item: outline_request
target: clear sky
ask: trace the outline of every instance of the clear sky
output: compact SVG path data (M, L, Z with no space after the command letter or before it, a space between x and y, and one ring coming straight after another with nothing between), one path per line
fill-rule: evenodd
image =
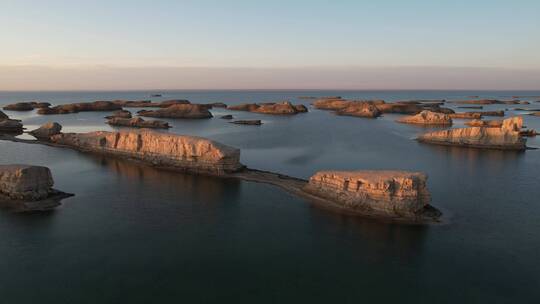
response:
M95 76L91 83L72 84L68 87L58 83L48 88L85 89L115 88L115 78L101 84L98 76L113 72L119 77L132 69L144 74L145 68L160 80L160 69L176 69L177 73L164 80L164 88L189 88L180 84L166 83L172 77L189 78L188 70L196 80L223 68L235 76L247 69L251 71L250 77L266 77L266 87L285 86L278 78L281 70L298 72L298 88L310 87L301 76L316 72L326 75L329 70L351 69L371 71L376 67L395 78L396 70L411 69L423 73L444 68L446 73L462 72L467 81L462 84L453 78L451 88L475 84L465 75L471 68L507 76L509 72L526 78L528 86L540 80L540 0L489 1L485 0L454 1L420 0L340 1L300 0L280 1L276 0L168 1L122 1L53 1L0 0L0 89L45 89L32 82L21 83L25 74L48 73L59 80L91 74ZM369 85L378 88L401 88L398 83L390 83L381 78L379 82L371 81ZM216 88L235 85L225 81L228 73L222 72L224 79L204 84ZM135 78L133 84L117 82L118 89L147 87ZM329 79L325 85L324 76L318 84L322 88L339 86ZM367 88L365 82L350 82L346 88ZM429 88L434 85L419 81L414 88ZM489 82L488 86L504 87L503 83ZM477 86L486 86L480 78ZM245 88L240 82L235 88ZM152 85L160 85L154 78ZM296 86L287 82L288 87Z

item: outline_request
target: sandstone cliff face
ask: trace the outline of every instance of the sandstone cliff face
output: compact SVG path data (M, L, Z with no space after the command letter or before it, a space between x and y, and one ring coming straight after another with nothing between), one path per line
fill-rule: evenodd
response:
M149 117L164 118L174 118L197 119L211 118L214 116L209 112L208 107L202 105L196 104L176 104L157 110L147 111L149 110L143 110L138 112L139 116Z
M491 149L514 150L526 150L526 140L520 134L520 130L522 126L522 117L514 117L503 121L501 128L470 127L468 128L452 129L427 133L418 138L419 141L433 144L461 146L466 147Z
M119 126L139 128L149 128L166 129L171 128L167 122L158 120L146 121L139 117L134 118L130 118L112 117L106 122L110 125L115 126Z
M190 172L219 175L240 170L243 167L239 161L240 157L240 150L204 138L162 133L142 129L140 132L108 132L74 133L59 134L50 138L53 143L67 146L84 151L112 155L126 158L137 159L152 165Z
M448 114L439 113L435 113L430 111L425 110L418 114L417 115L405 117L396 121L403 123L415 124L426 125L452 125L452 120Z
M0 165L0 194L13 200L38 200L46 198L49 194L53 185L53 181L51 173L49 169L45 167L24 165Z
M413 217L421 212L429 204L430 196L426 186L427 178L425 174L415 172L395 171L321 171L312 176L303 190L309 193L330 200L346 208L394 216L404 216Z

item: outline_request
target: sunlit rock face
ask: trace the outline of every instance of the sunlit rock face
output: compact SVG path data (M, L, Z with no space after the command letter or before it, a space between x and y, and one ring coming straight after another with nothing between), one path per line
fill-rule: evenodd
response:
M368 118L375 118L380 117L381 113L375 105L369 103L359 102L353 102L347 106L337 111L336 114L340 115L349 116L361 117Z
M125 158L137 159L155 166L164 167L189 172L219 175L240 170L244 166L239 162L240 156L240 150L204 138L156 132L149 130L142 130L138 132L113 132L69 133L54 135L50 140L54 143L71 147L84 151L119 156Z
M522 117L514 117L503 120L501 128L472 127L466 128L452 129L427 133L417 138L421 142L443 145L451 145L475 148L497 149L508 150L526 150L526 140L520 135L520 131L523 125Z
M3 196L13 200L29 200L33 201L47 198L52 190L53 182L52 176L50 171L48 168L39 166L19 165L0 165L0 196Z
M312 176L303 190L309 193L330 200L348 209L394 216L400 216L413 217L419 214L430 203L430 196L426 185L427 177L424 173L400 171L321 171Z
M416 115L404 117L396 121L403 123L413 124L426 125L452 125L452 120L448 114L432 112L425 110L420 113Z

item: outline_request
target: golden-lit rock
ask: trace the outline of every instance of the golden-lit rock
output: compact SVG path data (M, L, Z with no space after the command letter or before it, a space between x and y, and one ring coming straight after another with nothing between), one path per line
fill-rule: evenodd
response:
M138 112L139 116L149 117L164 118L176 118L195 119L199 119L212 118L213 116L210 112L206 106L197 104L173 104L173 105L163 108L156 110L143 110Z
M363 102L351 102L347 106L336 111L336 114L340 115L360 117L369 118L375 118L381 116L381 111L374 105L369 103Z
M452 125L452 120L448 114L438 113L433 112L425 110L414 116L408 116L397 120L398 122L411 124L428 125Z
M118 126L138 128L147 128L166 129L171 128L167 122L159 120L145 120L139 117L131 118L111 117L113 118L108 119L107 123L112 126Z

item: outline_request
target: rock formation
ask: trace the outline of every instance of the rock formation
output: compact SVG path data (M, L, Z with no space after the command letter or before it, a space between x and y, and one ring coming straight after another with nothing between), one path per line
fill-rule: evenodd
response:
M504 120L500 128L471 127L467 128L452 129L427 133L419 137L418 141L432 144L460 146L465 147L490 149L513 150L526 150L526 140L519 134L523 124L521 117L514 117Z
M130 111L124 110L117 110L112 113L112 115L104 117L107 119L116 118L114 117L121 118L128 118L126 119L132 118L132 114Z
M248 125L262 125L262 124L261 120L236 120L236 121L229 122L235 124Z
M408 116L397 120L398 122L411 124L428 125L452 125L452 120L448 114L439 113L435 113L430 111L425 110L414 116Z
M176 104L171 106L164 108L156 110L143 110L138 112L139 116L149 117L164 118L175 118L198 119L211 118L213 117L206 106L201 105L197 104Z
M450 117L454 119L480 119L482 118L482 114L473 112L460 112L462 113L457 113L449 114Z
M503 101L494 99L479 99L477 100L467 100L455 101L451 101L451 103L464 104L477 104L481 105L500 104L518 104L521 102L518 100L507 100Z
M304 113L308 111L306 107L300 104L294 105L286 100L285 102L275 103L248 104L244 104L229 106L226 108L230 110L243 111L247 111L257 113L265 114L288 115L302 113Z
M304 191L314 195L331 201L347 209L374 214L380 214L393 217L407 217L412 218L425 216L428 211L435 217L440 216L440 212L429 206L430 196L426 185L427 177L424 173L399 171L320 171L311 177L308 184L304 187Z
M423 109L423 107L419 105L414 104L392 103L386 103L382 104L377 104L376 107L383 113L407 114L415 114L420 113Z
M30 131L29 134L30 134L38 139L43 140L47 140L52 136L61 133L62 127L59 123L54 122L50 122L43 125L37 129Z
M368 118L376 118L381 115L381 111L374 105L369 103L361 102L354 102L347 105L347 106L336 111L336 114L339 115L352 116Z
M38 110L38 114L46 115L55 114L66 114L82 112L93 111L110 111L121 110L122 106L113 102L109 101L94 101L96 102L66 104L53 107L42 108Z
M0 133L12 133L21 134L23 131L23 127L22 123L18 120L10 119L6 114L1 111L0 112Z
M498 111L488 111L474 112L470 112L468 113L473 113L480 114L482 116L498 116L500 117L505 116L505 112L502 110Z
M17 102L19 103L11 104L7 105L3 107L4 110L17 111L30 111L37 108L37 109L42 108L46 108L50 106L50 103L44 102Z
M233 119L233 115L229 115L231 114L228 115L224 115L219 118L224 119L230 120L228 119Z
M60 200L71 195L52 189L53 184L54 184L50 170L46 167L25 165L0 165L0 204L13 208L17 211L32 211L47 210L55 207L59 205Z
M203 138L164 133L144 129L137 132L115 132L65 133L54 135L49 139L52 143L73 148L81 151L116 156L131 159L135 159L154 166L201 174L220 175L237 171L243 168L239 161L240 155L240 150Z
M129 118L113 117L108 119L107 123L112 126L134 127L135 128L149 128L166 129L171 128L167 122L159 120L154 120L146 121L139 117L133 118Z
M339 98L320 98L322 99L317 99L313 104L313 105L316 109L327 110L333 110L335 111L340 110L346 107L351 104L352 101Z
M466 124L465 125L472 127L478 127L497 128L501 128L503 123L503 121L501 120L483 120L475 119L464 123Z

